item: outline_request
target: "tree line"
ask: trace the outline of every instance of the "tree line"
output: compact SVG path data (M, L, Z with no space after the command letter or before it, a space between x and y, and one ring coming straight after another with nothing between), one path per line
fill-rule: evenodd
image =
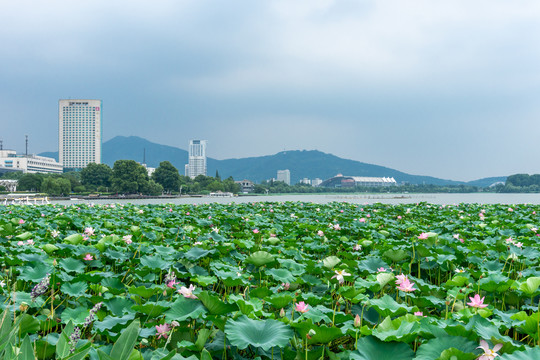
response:
M531 175L527 174L515 174L507 177L506 181L504 185L499 185L497 191L499 192L512 193L516 193L520 192L525 193L536 193L540 192L540 174L535 174Z
M164 193L199 194L219 191L237 193L241 190L240 185L235 183L232 177L222 180L217 172L215 177L200 175L194 179L181 175L175 167L168 161L161 162L158 168L149 176L146 168L133 160L117 160L112 168L105 164L99 164L91 163L79 172L69 172L61 174L21 173L22 172L5 173L3 178L18 179L17 191L41 192L56 196L67 195L73 192L81 194L97 192L104 193L129 194L160 195Z

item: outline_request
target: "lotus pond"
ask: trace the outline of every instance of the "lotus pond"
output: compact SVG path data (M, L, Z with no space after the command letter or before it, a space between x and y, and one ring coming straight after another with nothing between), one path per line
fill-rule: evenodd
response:
M540 284L539 249L540 205L432 205L425 203L402 205L333 203L323 204L291 202L246 204L152 205L1 206L0 216L0 359L235 359L281 359L446 360L501 359L540 359Z

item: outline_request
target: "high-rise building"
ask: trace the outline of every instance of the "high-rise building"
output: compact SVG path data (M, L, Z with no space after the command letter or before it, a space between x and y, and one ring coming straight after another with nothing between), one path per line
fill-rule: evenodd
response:
M186 175L193 179L199 175L207 175L207 163L206 150L207 140L190 140L189 149L189 156L188 163L185 168Z
M102 116L102 100L59 100L59 162L63 165L64 171L69 170L79 170L84 168L90 163L101 163Z
M290 185L290 172L287 168L286 170L278 170L277 173L277 181L281 181L287 184L288 185Z

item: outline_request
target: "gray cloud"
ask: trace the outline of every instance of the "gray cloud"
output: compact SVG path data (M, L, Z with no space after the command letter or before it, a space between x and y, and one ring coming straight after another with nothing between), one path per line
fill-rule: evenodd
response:
M190 138L208 138L210 156L221 158L264 155L287 149L317 149L348 158L393 167L403 171L461 180L523 172L540 173L535 161L540 154L532 134L539 133L540 47L536 36L540 31L540 3L528 0L517 5L503 1L459 1L442 3L430 1L350 1L316 0L259 2L202 0L194 1L113 1L73 2L55 0L43 4L25 1L0 4L0 41L3 47L0 57L0 106L3 145L22 151L26 132L31 136L31 149L37 152L57 149L57 101L61 98L98 98L104 101L104 138L120 135L139 135L158 142L186 148Z

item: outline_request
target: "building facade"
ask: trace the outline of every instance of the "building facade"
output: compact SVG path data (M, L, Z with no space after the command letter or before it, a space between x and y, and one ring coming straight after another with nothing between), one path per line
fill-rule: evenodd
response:
M24 173L63 173L63 165L52 158L34 155L24 155L18 154L13 150L0 150L0 168L4 168L7 170L16 170L21 171Z
M205 140L190 140L189 149L189 154L188 163L185 168L185 174L192 179L199 175L207 175L207 155L206 157L207 141Z
M348 176L344 176L341 174L339 174L334 177L326 180L322 182L319 186L336 188L341 187L369 186L393 186L397 185L396 180L392 177L368 177Z
M69 170L79 170L84 168L90 163L101 164L102 122L102 100L59 100L59 162L63 165L64 171Z
M277 173L277 181L281 181L287 184L288 185L290 185L290 171L287 169L283 170L278 170Z

